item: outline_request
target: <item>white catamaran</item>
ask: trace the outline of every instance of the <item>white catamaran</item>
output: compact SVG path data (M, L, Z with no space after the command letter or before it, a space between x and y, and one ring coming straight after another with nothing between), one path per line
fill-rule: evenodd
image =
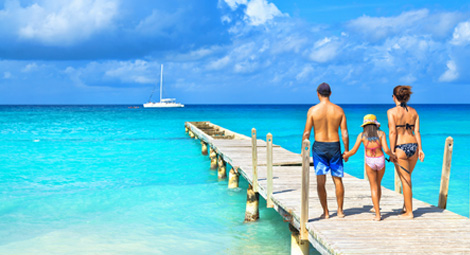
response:
M162 91L163 71L163 63L161 66L161 70L160 89L160 101L158 102L152 102L151 100L155 90L155 88L152 92L150 96L149 101L148 103L143 104L144 108L169 108L180 107L184 107L184 105L179 103L176 103L176 99L172 98L162 98Z

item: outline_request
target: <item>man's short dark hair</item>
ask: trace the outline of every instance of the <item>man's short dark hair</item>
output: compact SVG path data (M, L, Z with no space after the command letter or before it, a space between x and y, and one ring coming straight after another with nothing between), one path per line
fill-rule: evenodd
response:
M330 87L328 83L322 82L324 83L322 83L318 86L317 91L321 96L326 97L330 96L331 92L331 91Z

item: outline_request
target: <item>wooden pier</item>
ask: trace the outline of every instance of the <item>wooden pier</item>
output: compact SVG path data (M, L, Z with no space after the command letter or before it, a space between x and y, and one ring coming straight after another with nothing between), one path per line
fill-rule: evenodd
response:
M220 180L225 178L226 164L231 165L229 187L238 187L238 175L243 176L249 183L246 220L257 220L258 195L267 199L267 206L276 210L285 220L289 221L292 234L292 253L308 254L308 242L322 254L470 254L470 219L413 198L414 219L402 219L398 217L403 204L403 196L396 192L382 187L381 209L383 220L378 222L372 220L375 214L371 213L372 203L368 181L345 174L343 181L345 189L344 208L345 218L336 217L336 202L334 185L331 180L327 182L328 203L330 210L330 219L319 219L322 209L317 196L315 175L310 165L309 148L304 148L307 154L303 157L271 143L273 138L268 135L267 142L256 138L255 129L251 137L244 136L208 122L186 122L185 127L190 136L201 141L202 153L209 148L212 166L212 159L216 160ZM304 180L304 190L301 189ZM445 190L445 200L448 195ZM394 169L389 167L387 171Z

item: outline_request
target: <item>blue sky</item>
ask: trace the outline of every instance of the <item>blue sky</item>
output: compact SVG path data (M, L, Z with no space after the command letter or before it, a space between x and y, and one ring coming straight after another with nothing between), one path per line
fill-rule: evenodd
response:
M0 3L0 104L140 104L146 102L153 88L159 82L160 64L164 64L164 95L187 104L287 103L312 104L317 102L315 89L320 82L328 82L332 87L332 100L338 103L391 103L392 88L399 84L412 85L415 93L409 103L470 103L470 3L466 1L399 1L223 0L203 1L199 0L141 1L107 0L34 1L7 0Z

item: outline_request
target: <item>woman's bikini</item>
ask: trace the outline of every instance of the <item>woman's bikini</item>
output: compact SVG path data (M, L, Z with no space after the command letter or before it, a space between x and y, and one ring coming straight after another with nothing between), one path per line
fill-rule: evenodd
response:
M408 144L404 144L396 145L395 148L404 151L407 157L408 158L412 157L416 152L417 150L418 144L416 143L406 143ZM404 130L408 130L413 131L415 126L414 124L410 124L406 123L403 125L396 125L396 128L400 128L402 127L406 129ZM402 107L408 112L408 109L406 103L403 102L399 105Z

